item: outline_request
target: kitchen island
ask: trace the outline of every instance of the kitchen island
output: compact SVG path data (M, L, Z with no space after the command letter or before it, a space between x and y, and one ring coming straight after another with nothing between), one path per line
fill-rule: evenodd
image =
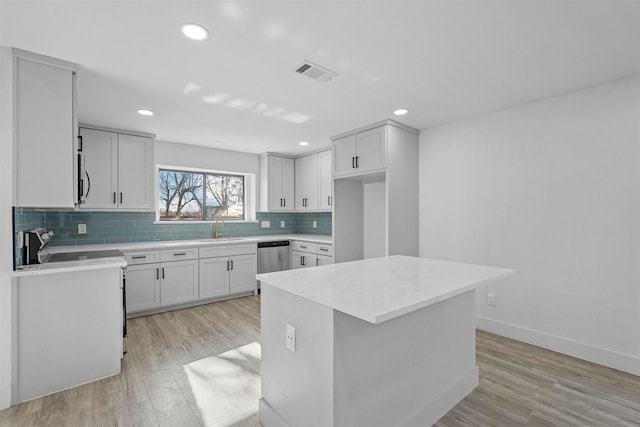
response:
M260 420L264 426L394 426L399 425L424 426L433 424L478 385L478 369L475 363L475 289L480 285L512 274L514 270L405 256L391 256L303 269L257 275L262 284L261 344L262 350Z

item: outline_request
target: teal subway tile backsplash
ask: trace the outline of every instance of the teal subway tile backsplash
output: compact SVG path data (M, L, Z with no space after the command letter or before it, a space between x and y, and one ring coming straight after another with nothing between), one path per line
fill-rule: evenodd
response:
M15 232L26 231L42 227L53 230L55 234L50 246L64 246L132 242L178 240L204 239L213 238L214 223L199 223L195 224L183 223L154 224L156 214L152 212L99 212L57 211L16 208L14 215ZM257 223L241 223L225 222L222 232L225 237L241 237L261 235L293 234L300 233L307 234L332 235L332 216L330 212L308 213L275 213L257 212ZM21 252L16 243L15 252L16 265L21 265ZM86 224L87 234L78 234L78 224ZM271 227L261 228L262 221L269 221ZM315 220L316 228L312 227ZM281 227L282 220L285 226Z

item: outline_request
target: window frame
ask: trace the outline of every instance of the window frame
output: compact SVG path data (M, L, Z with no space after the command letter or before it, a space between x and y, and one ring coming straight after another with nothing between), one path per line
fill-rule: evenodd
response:
M255 174L239 172L186 167L182 166L166 165L156 165L155 170L155 219L154 224L189 224L214 223L216 218L206 219L206 184L203 180L202 190L203 192L203 206L201 219L161 219L160 212L160 172L164 171L202 175L204 181L208 175L219 175L235 177L243 179L244 219L232 218L224 218L224 222L243 223L256 223L256 215L255 203L256 195L256 178Z

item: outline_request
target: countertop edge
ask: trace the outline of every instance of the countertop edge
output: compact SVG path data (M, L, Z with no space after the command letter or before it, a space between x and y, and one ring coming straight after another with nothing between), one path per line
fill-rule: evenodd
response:
M124 252L131 252L147 250L158 250L171 249L177 247L197 247L230 246L242 244L279 240L302 241L324 244L333 244L332 236L322 235L298 234L285 234L283 235L252 236L233 238L229 239L171 240L162 241L130 242L86 245L60 246L49 246L42 251L43 255L56 253L98 250L113 249L118 249Z
M126 260L120 257L114 257L110 258L104 258L89 260L60 262L40 264L29 266L23 268L12 272L12 277L24 277L40 275L54 274L94 270L114 268L123 268L127 266Z

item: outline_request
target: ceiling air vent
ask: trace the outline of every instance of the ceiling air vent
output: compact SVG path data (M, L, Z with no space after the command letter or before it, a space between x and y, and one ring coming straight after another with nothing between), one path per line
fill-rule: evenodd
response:
M327 83L331 81L335 76L336 78L338 74L323 67L317 65L309 61L305 60L302 64L295 68L295 72L303 75L313 79L322 83Z

